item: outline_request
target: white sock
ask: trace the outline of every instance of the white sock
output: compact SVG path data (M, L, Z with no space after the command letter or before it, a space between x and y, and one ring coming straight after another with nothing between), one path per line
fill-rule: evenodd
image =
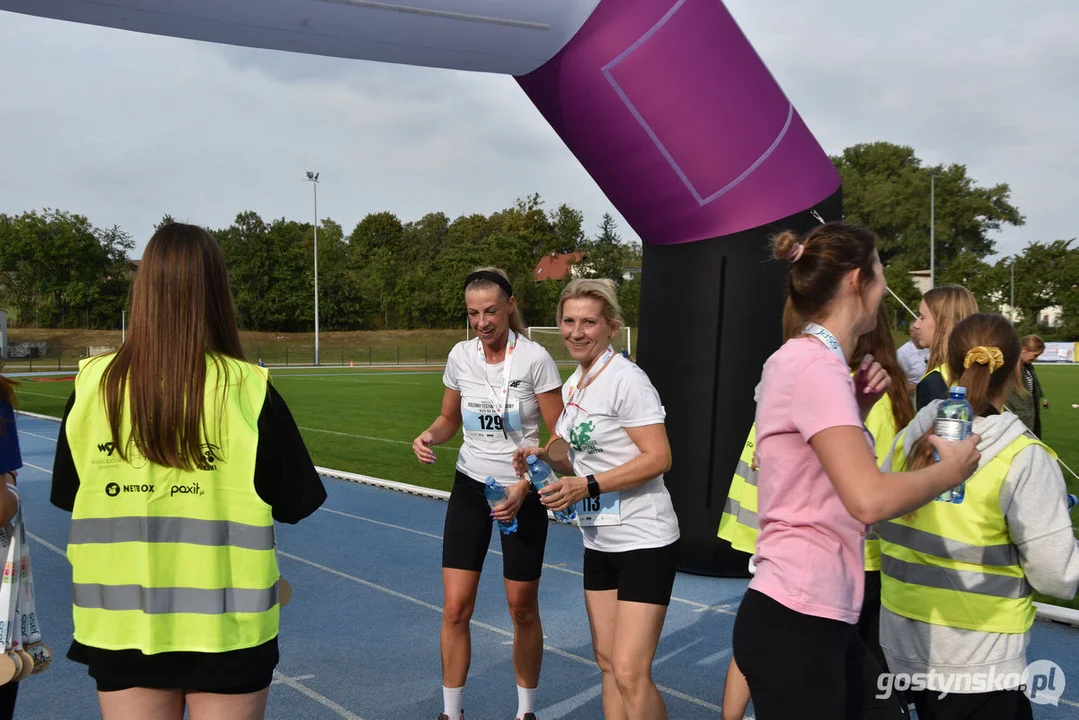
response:
M536 692L536 688L525 688L518 685L517 689L519 706L516 717L519 719L524 717L526 713L534 712L534 696Z
M448 688L443 685L444 713L452 720L459 720L462 710L464 686L456 688Z

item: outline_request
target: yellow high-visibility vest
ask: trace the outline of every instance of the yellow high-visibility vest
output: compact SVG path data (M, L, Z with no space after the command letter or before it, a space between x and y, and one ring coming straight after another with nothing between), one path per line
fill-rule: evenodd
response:
M1000 506L999 493L1015 456L1030 445L1041 445L1055 458L1055 453L1029 433L1016 439L966 481L962 503L932 501L909 516L878 525L882 557L882 605L898 615L923 622L974 631L1019 634L1028 631L1034 621L1033 591L1020 564L1019 550L1010 540L1006 518ZM906 470L906 461L901 438L893 455L893 472Z
M895 423L891 399L886 392L872 407L865 420L865 425L874 439L874 453L877 460L878 467L882 465L892 446L897 430ZM874 525L867 533L865 544L865 571L880 571L880 558L879 539Z
M751 428L734 474L719 525L718 537L727 540L737 550L751 554L755 553L755 545L759 530L757 495L757 483L758 471L751 469L755 443L755 423Z
M271 508L256 493L254 481L259 416L266 396L268 375L265 369L222 356L207 356L202 446L204 469L185 471L153 464L142 457L133 443L126 444L127 461L122 460L111 436L99 383L113 355L83 360L75 384L76 398L66 424L66 435L80 482L73 509L67 556L72 566L74 638L85 645L109 650L136 649L148 654L175 651L221 652L257 646L277 636L279 624L278 575ZM125 398L120 437L123 442L130 437L128 402Z
M919 380L919 383L925 379L934 372L939 372L946 385L950 385L950 380L946 362L934 368L927 370Z

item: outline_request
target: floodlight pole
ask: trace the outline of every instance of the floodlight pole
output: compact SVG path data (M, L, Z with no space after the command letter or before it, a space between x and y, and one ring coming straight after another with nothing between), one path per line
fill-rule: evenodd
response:
M318 286L318 261L317 238L318 217L317 206L317 187L319 179L319 173L315 173L307 171L306 181L312 182L314 201L314 223L313 227L314 237L314 344L314 363L316 366L320 365L319 336L319 316L318 303L319 299Z
M935 175L931 175L931 211L930 244L930 289L935 288Z

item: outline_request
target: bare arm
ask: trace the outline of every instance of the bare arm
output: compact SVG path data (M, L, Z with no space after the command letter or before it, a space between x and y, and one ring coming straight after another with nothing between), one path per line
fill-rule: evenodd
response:
M860 522L867 525L899 517L924 505L946 490L959 484L976 470L980 455L976 448L979 436L975 435L960 443L951 443L930 435L929 440L937 450L941 461L921 470L901 473L881 473L868 446L862 429L851 426L837 426L823 430L812 437L810 443L848 512Z
M431 426L417 437L412 444L414 452L421 463L430 464L435 462L435 455L431 447L445 442L454 436L460 428L462 423L461 410L461 396L459 391L446 388L444 394L440 413Z
M609 471L595 474L601 493L625 490L639 486L668 471L673 461L664 423L624 429L641 453L637 457ZM547 487L541 494L541 499L550 510L562 510L588 496L587 478L567 476Z
M551 438L556 438L558 434L556 426L563 409L563 403L561 395L561 389L555 389L550 391L541 393L536 396L540 411L549 434Z
M0 488L0 526L4 526L10 523L18 510L18 505L19 501L16 493L13 489L16 483L16 472L8 472L3 475L3 482Z

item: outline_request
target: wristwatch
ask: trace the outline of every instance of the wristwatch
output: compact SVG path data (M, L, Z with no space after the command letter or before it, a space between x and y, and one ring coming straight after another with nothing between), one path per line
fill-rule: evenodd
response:
M586 476L588 489L590 498L597 498L601 493L599 485L594 475L590 474Z

